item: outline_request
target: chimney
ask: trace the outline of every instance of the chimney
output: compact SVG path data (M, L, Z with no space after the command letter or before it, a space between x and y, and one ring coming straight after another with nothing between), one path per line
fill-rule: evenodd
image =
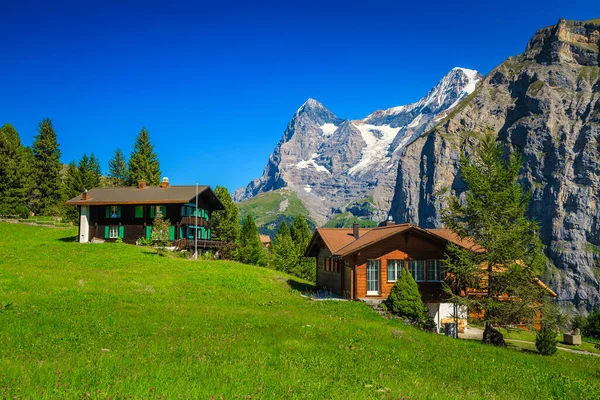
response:
M86 188L82 194L81 198L85 201L90 199L89 193Z
M169 181L168 177L163 177L161 182L160 185L161 188L165 188L169 187Z
M142 179L138 181L138 189L142 190L146 188L146 181Z
M358 239L359 237L359 224L355 222L353 225L353 235L355 239Z

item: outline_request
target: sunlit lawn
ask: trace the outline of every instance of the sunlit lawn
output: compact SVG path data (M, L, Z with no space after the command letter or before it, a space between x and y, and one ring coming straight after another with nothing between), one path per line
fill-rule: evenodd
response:
M552 358L424 333L396 321L383 319L360 302L314 302L301 297L297 289L303 285L285 274L232 262L192 261L159 257L146 248L114 244L80 244L69 240L77 231L0 223L0 393L0 398L43 398L70 397L113 398L127 396L142 398L282 398L396 399L401 398L503 398L600 398L600 358L560 352Z

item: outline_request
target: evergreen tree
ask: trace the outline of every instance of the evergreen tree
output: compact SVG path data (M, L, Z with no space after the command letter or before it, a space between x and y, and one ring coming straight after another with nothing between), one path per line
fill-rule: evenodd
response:
M239 239L240 235L239 210L233 201L228 191L225 187L217 186L214 193L224 206L224 210L212 212L212 236L216 239L227 243L219 250L220 257L227 259L231 259L235 251L235 246Z
M33 165L34 187L32 194L31 208L34 213L38 215L50 215L57 216L61 214L63 201L61 173L62 165L60 162L60 151L53 125L50 119L46 118L39 123L38 130L38 134L35 136L32 148L33 154Z
M148 185L158 185L160 182L160 176L161 174L158 157L154 151L154 147L150 141L149 135L146 129L144 127L134 141L134 148L129 160L128 167L128 176L129 186L136 186L140 180L145 180Z
M164 219L162 214L158 213L154 219L152 229L151 236L153 244L156 248L159 255L164 256L167 254L167 249L164 248L170 245L170 223L169 219Z
M10 124L6 124L0 130L0 178L0 215L17 215L22 218L26 218L29 212L26 206L28 202L28 196L32 185L31 181L30 154L26 148L22 145L17 131Z
M583 336L590 337L595 339L600 340L600 309L597 309L588 315L587 322L582 330Z
M128 174L127 165L124 155L120 149L116 149L116 150L108 165L109 167L108 177L112 179L112 183L116 186L123 186L127 185Z
M239 243L236 250L236 259L241 262L249 264L264 266L266 261L264 249L261 242L257 227L252 216L251 215L247 215L243 222L240 234Z
M78 164L78 168L80 179L80 186L77 188L79 193L85 190L90 190L100 186L100 180L101 174L99 162L97 158L92 153L89 158L86 153L83 155Z
M540 354L550 356L556 353L558 340L557 339L557 333L555 329L551 326L546 324L542 324L540 329L537 333L535 343L536 347Z
M424 305L421 299L417 284L410 273L406 268L402 268L401 273L391 290L387 300L385 302L387 309L399 317L418 323L422 323L425 319Z
M293 242L290 230L285 220L284 219L281 223L275 236L271 248L270 267L277 270L296 275L297 273L296 269L298 265L298 256L296 247Z
M299 214L294 219L290 227L290 233L296 249L297 265L294 270L294 275L309 281L314 282L316 277L316 259L313 257L304 257L304 253L312 236L312 233L304 215Z
M82 182L81 172L73 160L67 166L65 177L64 180L64 184L65 198L70 199L74 197L79 195L84 190L84 186ZM73 222L77 222L78 216L78 211L76 207L65 207L65 212L64 217L66 221Z
M515 154L503 158L502 149L490 132L481 137L479 145L472 156L462 156L460 162L460 173L467 185L464 201L452 196L447 209L442 212L443 223L462 238L469 238L484 251L473 251L457 246L449 246L446 268L449 273L449 286L453 301L468 306L477 313L482 313L486 328L483 342L502 345L503 341L502 335L491 326L498 325L502 326L523 323L531 323L544 303L544 291L536 282L536 276L545 266L546 260L539 237L537 224L526 217L529 194L524 193L518 182L518 174L521 164L521 158ZM461 296L467 287L479 289L487 294L482 298ZM507 295L511 297L511 301L500 300Z

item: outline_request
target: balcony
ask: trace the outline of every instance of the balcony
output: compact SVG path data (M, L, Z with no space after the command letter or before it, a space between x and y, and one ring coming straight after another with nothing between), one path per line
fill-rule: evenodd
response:
M210 224L205 218L192 216L182 216L179 222L180 225L195 226L199 226L203 227L210 228Z
M204 249L218 249L226 243L221 241L210 240L198 239L197 244L199 250ZM195 241L193 239L181 238L183 239L178 239L174 241L175 246L179 249L185 249L193 251L195 246Z

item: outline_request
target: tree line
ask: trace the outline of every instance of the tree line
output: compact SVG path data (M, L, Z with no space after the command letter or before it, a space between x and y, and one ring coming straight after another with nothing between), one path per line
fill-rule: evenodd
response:
M285 272L312 282L315 281L316 268L315 259L304 257L304 252L311 238L312 233L305 217L299 214L289 225L284 219L281 223L270 247L266 248L261 241L259 232L252 215L245 216L240 226L239 210L225 187L216 186L215 193L224 206L225 210L213 212L212 226L214 238L228 243L220 250L220 257L239 261L243 263L265 267Z
M159 185L161 173L159 161L146 129L142 128L134 141L133 149L128 161L120 149L116 149L108 164L108 173L103 176L99 159L93 154L84 153L77 162L71 161L65 166L60 162L61 154L60 147L52 121L48 117L39 122L32 146L28 147L23 145L15 128L10 124L6 124L0 128L0 210L0 216L18 216L23 219L31 215L62 217L65 221L76 222L77 210L73 207L64 206L65 201L76 196L85 190L100 187L135 185L143 178L150 185Z

